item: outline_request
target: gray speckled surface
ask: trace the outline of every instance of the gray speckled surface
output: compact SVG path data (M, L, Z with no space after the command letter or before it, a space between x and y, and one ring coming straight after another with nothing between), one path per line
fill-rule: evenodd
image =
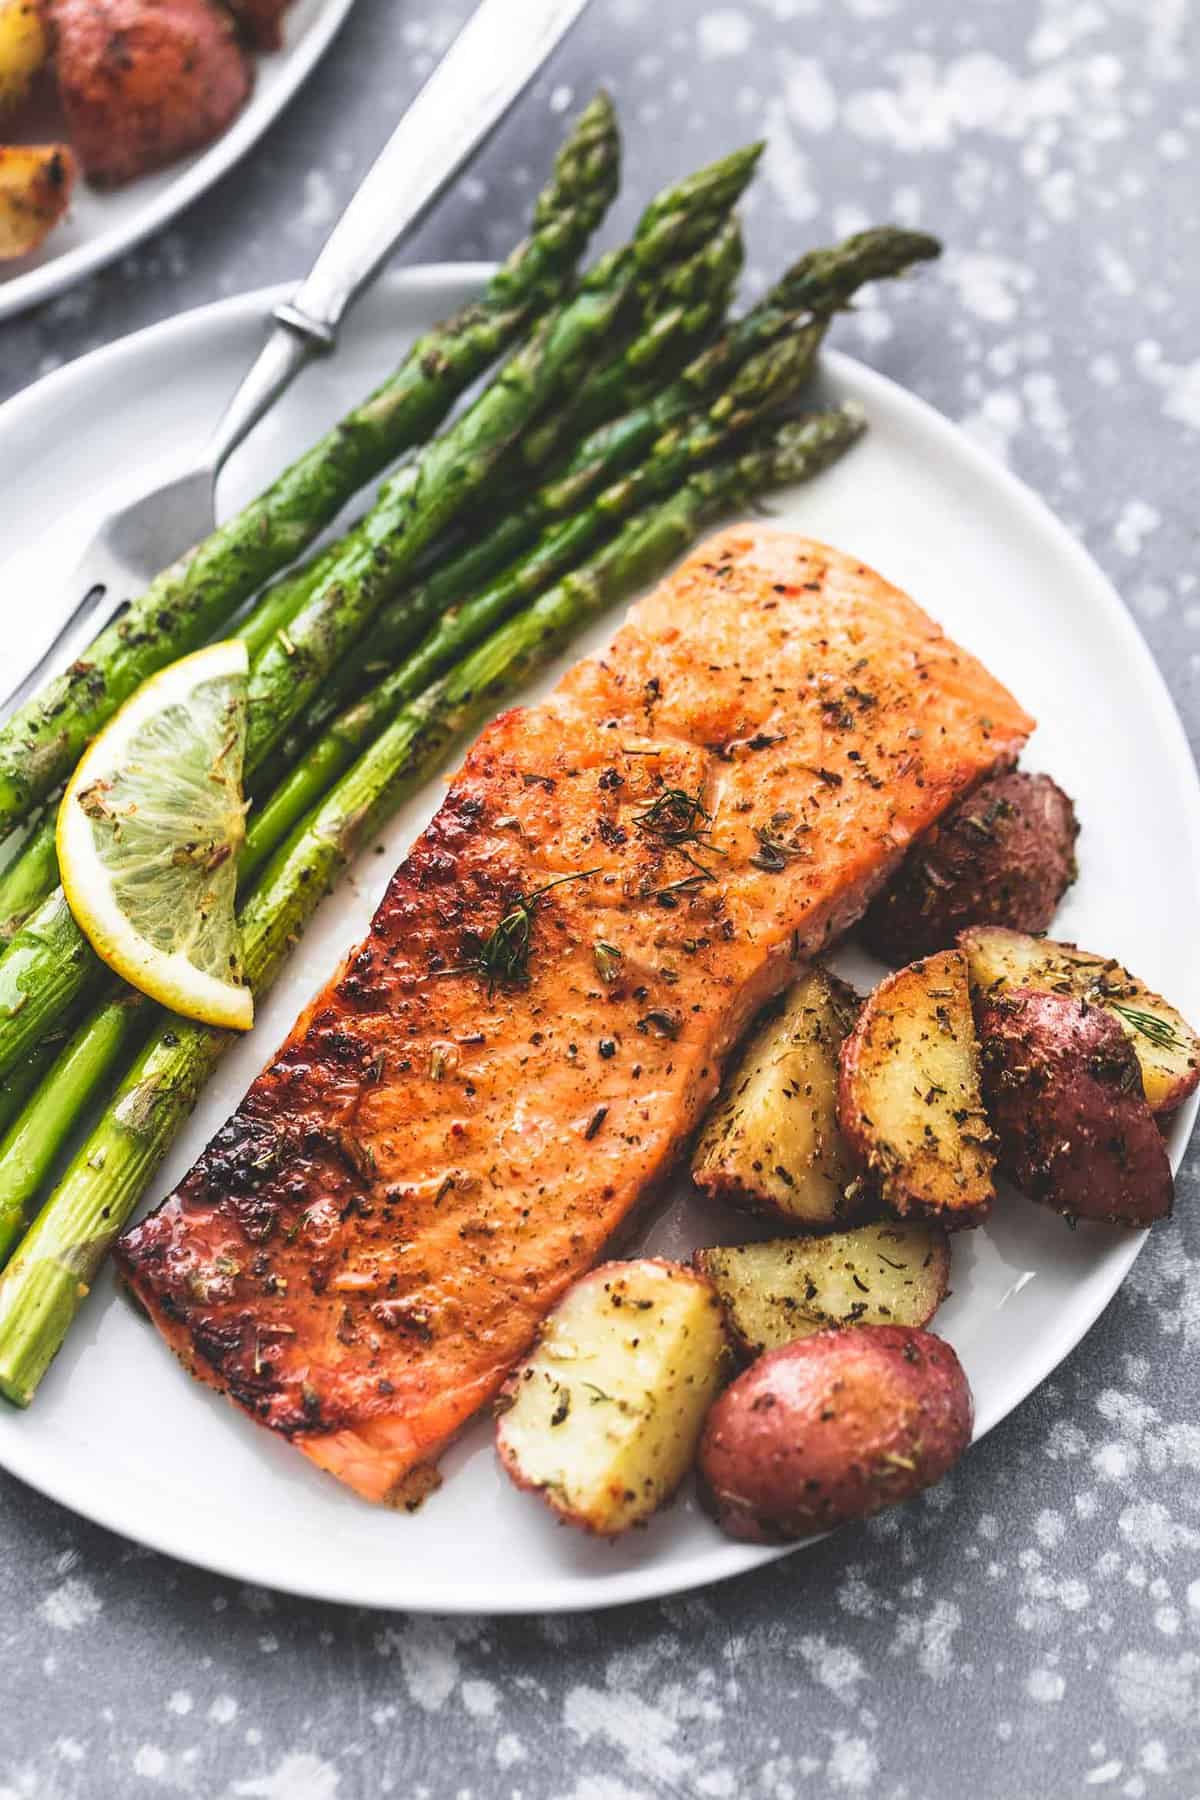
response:
M0 1800L65 1800L159 1792L285 1800L338 1800L395 1793L409 1800L628 1800L677 1795L792 1800L813 1796L1177 1796L1200 1795L1200 1228L1193 1157L1175 1222L1156 1233L1124 1291L1068 1362L932 1496L759 1575L685 1600L572 1621L451 1622L345 1613L237 1588L140 1551L0 1478ZM1194 732L1200 725L1200 588L1192 568L1200 423L1197 10L1181 0L656 0L594 0L591 16L410 253L413 258L479 257L507 246L561 112L603 78L623 102L629 180L618 223L632 219L636 198L691 158L765 128L772 154L750 214L751 274L764 274L799 245L886 215L933 225L953 248L935 275L843 326L840 341L965 423L1048 498L1123 589ZM361 0L335 51L257 155L160 238L73 294L0 330L0 395L129 330L218 296L299 272L404 101L467 9L466 1Z

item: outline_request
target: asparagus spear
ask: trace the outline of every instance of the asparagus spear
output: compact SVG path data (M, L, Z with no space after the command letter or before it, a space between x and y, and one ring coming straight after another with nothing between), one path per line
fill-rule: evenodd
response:
M583 281L575 297L553 312L514 355L468 412L384 485L376 504L324 580L289 625L286 637L270 643L252 669L248 693L247 766L252 769L276 746L332 668L412 570L418 557L511 462L512 445L540 415L583 380L597 351L634 311L645 282L722 231L731 209L751 177L763 147L755 145L724 158L664 191L647 208L629 245L602 258Z
M0 1130L6 1130L22 1110L51 1068L61 1048L60 1040L50 1036L12 1070L0 1083Z
M327 546L295 570L290 572L266 590L243 620L228 635L240 638L246 645L250 660L254 661L280 631L284 629L334 566L339 547L338 542Z
M163 573L125 615L101 634L84 659L50 683L0 730L0 833L19 823L32 806L66 778L87 740L149 674L204 642L262 582L296 559L364 483L439 424L463 390L567 287L577 258L617 191L619 148L612 103L602 93L583 113L559 154L553 178L536 204L531 235L492 279L481 301L469 305L414 344L397 373L234 519L211 535L190 558Z
M413 698L503 619L580 561L607 531L721 451L769 410L792 398L811 370L808 335L801 332L752 358L709 412L692 416L662 435L641 467L612 484L587 505L547 529L531 550L500 577L468 600L445 611L415 652L334 720L251 819L239 864L242 877L252 875L403 703ZM552 514L564 488L557 482L529 504Z
M789 268L761 302L685 366L666 387L653 379L630 406L627 368L603 370L588 384L603 410L616 411L612 397L606 403L598 397L608 383L625 396L626 411L594 428L574 449L557 482L545 485L530 504L538 517L529 534L553 519L566 516L609 480L638 462L660 436L725 386L730 408L750 403L734 385L738 369L777 342L804 343L810 372L832 318L866 282L902 274L916 263L940 255L940 244L932 236L891 227L879 227L850 236L839 244L809 252ZM387 662L413 637L413 621L424 624L459 595L478 586L480 570L452 564L434 574L429 585L406 591L379 612L371 630L371 661ZM289 768L355 689L357 667L343 665L323 687L321 696L305 716L303 732L289 742ZM526 442L534 450L558 429L554 419L537 426ZM468 554L487 560L488 539ZM511 512L499 529L512 528Z
M869 281L895 275L940 253L938 241L927 234L882 227L855 234L837 245L805 253L772 288L764 300L686 367L664 391L655 380L620 418L592 433L577 449L563 478L577 483L559 490L558 517L644 453L662 430L687 414L748 357L790 332L806 330L814 362L832 314L847 305L858 287ZM372 628L371 662L388 662L446 605L502 567L530 540L544 519L526 526L510 511L493 536L466 553L468 560L385 606ZM350 659L331 677L297 729L278 745L263 787L270 792L361 685L359 660ZM58 878L45 854L44 841L36 838L0 882L0 904L8 880L23 884L19 918L0 909L0 936L7 916L13 929L51 892ZM579 411L587 418L589 391L593 417L629 399L633 365L639 356L651 361L650 343L636 339L625 362L620 358L586 382ZM565 440L555 419L536 427L527 441L530 458ZM310 586L292 591L304 600L313 592ZM702 332L706 321L692 313L694 328ZM0 1023L0 1069L4 1064L3 1027ZM653 318L646 335L650 340L660 327ZM35 859L27 872L20 867L26 855Z
M401 712L274 858L241 913L247 976L259 996L269 988L293 942L346 862L381 825L416 778L439 764L447 745L552 658L573 633L605 608L660 575L712 517L770 488L810 477L843 452L863 428L857 414L837 412L780 427L768 439L692 476L673 496L633 517L590 561L542 595ZM0 1280L0 1392L17 1405L29 1404L111 1246L157 1169L228 1041L230 1035L163 1014L118 1088L114 1104L79 1149Z
M532 429L523 443L523 459L527 468L538 470L596 426L650 397L669 377L681 371L718 324L743 264L744 250L739 222L731 217L695 257L672 271L653 295L648 325L617 357L588 374L574 400Z
M47 1036L0 1081L0 1133L4 1133L21 1113L29 1100L52 1068L77 1020L73 1009Z
M638 404L685 366L720 320L743 262L742 232L732 217L696 255L671 270L647 298L650 319L642 332L585 380L578 396L514 447L521 480L513 480L511 504L496 496L497 520L486 533L447 560L436 556L432 574L388 603L372 623L368 660L352 654L332 671L309 706L258 772L257 789L270 792L348 701L416 639L429 621L503 569L534 540L547 518L534 501L518 498L530 475L538 475L554 453L632 404Z
M653 317L645 334L628 349L628 357L589 377L581 394L573 425L591 423L626 402L626 418L579 448L572 466L587 485L589 464L604 464L600 479L625 465L747 355L795 328L803 312L810 311L811 352L814 359L830 315L848 304L859 285L898 273L939 253L937 238L892 227L877 227L800 257L760 304L660 393L652 379L647 393L629 408L633 368L653 362L653 348L667 333L666 317ZM52 814L0 879L0 940L15 930L59 881L52 859ZM331 558L285 581L260 602L241 633L256 656L331 566ZM490 552L487 539L474 552L478 562L454 573L451 595L474 589L522 547L518 522L509 514ZM311 738L327 725L354 690L354 669L334 679L299 732L281 745L283 767L291 767ZM376 623L372 660L395 656L410 630L401 597L396 611L386 607ZM526 448L532 463L568 437L559 418L531 431ZM686 341L689 330L701 336L708 323L700 298L678 323ZM433 616L416 607L419 620ZM721 256L718 237L711 256Z
M140 995L122 986L88 1016L64 1046L58 1046L49 1072L0 1143L0 1267L27 1226L29 1205L52 1168L68 1136L139 1031L147 1029L153 1009Z
M881 226L852 236L837 245L806 253L784 273L764 299L693 360L672 385L654 395L646 404L595 430L575 451L566 474L587 481L590 465L601 459L608 469L629 466L663 429L693 409L699 397L713 392L744 360L790 334L806 331L813 363L834 315L847 306L855 291L869 281L902 274L916 263L940 255L940 243L930 235Z
M102 968L75 922L60 887L16 930L0 963L0 1076L7 1075L62 1017L70 1005L98 980Z
M673 268L647 298L650 317L644 331L608 363L588 376L577 398L530 437L520 454L524 473L538 470L558 448L627 407L644 387L651 391L670 373L676 373L720 318L743 261L742 239L736 220L731 218L695 256ZM401 605L380 621L372 646L373 660L393 658L450 600L472 591L513 559L533 538L543 520L521 508L509 510L488 535L462 553L433 584L421 584L422 605L413 608L411 624ZM51 804L0 879L0 944L4 943L58 885L55 840L56 804ZM231 634L244 640L253 661L288 624L334 567L340 548L335 543L270 587ZM351 659L332 677L278 753L285 767L291 767L308 743L362 684L356 660ZM269 791L278 781L268 778L261 783Z
M730 216L699 253L674 267L645 294L649 320L641 334L586 379L577 396L543 425L513 446L513 494L546 465L555 451L619 412L640 392L649 391L683 368L724 312L745 255L738 220ZM516 511L504 507L504 495L497 495L498 525L459 554L451 566L435 555L438 582L428 590L430 609L409 615L389 607L389 629L380 640L380 618L372 635L372 661L397 656L423 623L456 596L474 589L509 562L532 540L539 522L516 502ZM255 660L278 631L285 629L333 566L339 545L331 545L323 557L271 590L238 633ZM341 702L363 681L358 661L349 658L325 683L310 709L319 722L303 717L276 751L288 769L320 726L335 717ZM275 787L275 779L265 778L263 787Z
M714 455L766 411L787 401L808 372L808 342L803 332L750 360L708 415L697 415L661 437L644 466L598 495L585 510L546 529L533 548L499 578L445 614L414 653L336 721L255 815L241 855L242 880L251 877L390 718L499 622L582 559L599 538L652 496L666 491L698 464ZM116 996L95 1014L92 1030L62 1052L49 1078L47 1102L34 1104L0 1145L0 1265L23 1227L24 1213L52 1166L76 1118L103 1085L138 1028L135 997L118 987ZM470 550L439 572L443 581L472 561ZM553 516L553 509L533 497L525 511L534 517ZM428 616L443 612L442 595ZM465 582L448 592L469 593Z
M707 414L695 416L661 437L643 467L611 485L578 513L547 529L532 549L499 578L445 614L414 653L339 718L255 814L241 856L241 878L252 877L363 748L398 711L493 628L585 557L598 539L651 497L666 492L696 466L719 452L767 411L790 398L809 370L808 336L801 331L750 360ZM128 995L100 1009L90 1048L64 1050L49 1079L50 1091L71 1101L33 1106L0 1146L0 1264L19 1232L25 1208L39 1189L76 1117L114 1068L137 1026ZM90 1086L84 1089L77 1071L86 1070Z
M600 259L574 298L550 314L462 418L385 484L374 508L346 540L288 627L267 645L250 671L245 769L250 773L266 759L323 679L433 540L491 480L517 437L546 406L581 378L590 359L664 268L725 231L730 209L749 180L763 147L755 145L720 160L661 193L646 209L630 244ZM0 963L0 1076L7 1072L74 1000L102 979L102 969L73 920L61 889L56 889L18 932Z

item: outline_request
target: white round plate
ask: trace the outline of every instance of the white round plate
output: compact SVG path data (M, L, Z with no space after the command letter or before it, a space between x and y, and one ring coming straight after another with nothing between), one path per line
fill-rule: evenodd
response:
M102 1277L29 1413L0 1413L0 1465L85 1515L161 1550L235 1577L329 1600L397 1608L493 1613L587 1609L684 1590L755 1566L774 1554L725 1541L687 1493L644 1531L613 1547L556 1526L545 1508L510 1486L495 1464L487 1422L479 1422L444 1460L445 1485L414 1518L368 1507L181 1372L156 1336ZM848 548L899 583L1004 680L1042 721L1027 761L1052 772L1079 802L1082 874L1061 914L1061 934L1117 956L1200 1019L1200 794L1183 733L1152 659L1108 582L1037 499L920 401L844 356L828 355L822 380L827 396L861 400L872 424L866 441L832 472L773 503L779 521ZM274 293L258 293L195 312L121 342L49 377L0 411L0 560L0 602L8 656L20 659L31 622L51 607L99 508L130 487L158 480L165 466L201 441L256 348ZM954 1239L953 1294L936 1323L961 1354L976 1395L979 1433L993 1426L1055 1367L1100 1313L1139 1251L1142 1236L1086 1225L1073 1232L1046 1211L1006 1196L989 1227ZM485 271L477 267L423 269L383 282L352 316L337 357L312 368L231 468L224 508L251 493L389 369L412 334L474 292ZM366 854L315 922L252 1033L227 1059L155 1186L155 1199L181 1177L347 946L361 935L391 871L438 802L437 781L386 832L386 856ZM744 1221L697 1205L681 1179L645 1237L649 1250L670 1254L745 1231ZM1172 1129L1177 1161L1196 1112L1190 1105ZM611 620L574 645L573 655L601 646Z
M36 253L9 263L0 263L0 321L49 299L121 255L168 222L229 170L252 146L291 99L330 44L355 0L297 0L285 17L283 49L254 55L255 83L247 103L226 132L207 148L112 192L97 192L80 178L67 216ZM39 118L23 135L26 141L62 136L62 120L54 116L45 128Z

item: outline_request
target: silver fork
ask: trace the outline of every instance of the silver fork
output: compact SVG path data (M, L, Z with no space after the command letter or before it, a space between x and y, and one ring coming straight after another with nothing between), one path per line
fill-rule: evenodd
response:
M142 593L155 576L216 529L215 486L221 467L314 355L331 352L345 311L509 109L586 6L586 0L483 0L408 110L347 207L294 298L276 308L271 334L194 467L110 515L100 526L72 575L68 595L75 603L42 656L0 704L0 720L9 716L51 675L69 666L128 602Z

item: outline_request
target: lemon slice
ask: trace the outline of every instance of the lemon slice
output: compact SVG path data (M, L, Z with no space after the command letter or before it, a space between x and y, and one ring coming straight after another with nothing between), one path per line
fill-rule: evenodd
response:
M238 856L245 835L242 781L246 726L247 650L240 641L216 644L175 662L149 679L116 714L84 754L63 796L57 823L57 849L63 889L72 914L99 957L133 986L174 1011L210 1025L245 1030L253 1024L253 996L244 984L235 912Z

